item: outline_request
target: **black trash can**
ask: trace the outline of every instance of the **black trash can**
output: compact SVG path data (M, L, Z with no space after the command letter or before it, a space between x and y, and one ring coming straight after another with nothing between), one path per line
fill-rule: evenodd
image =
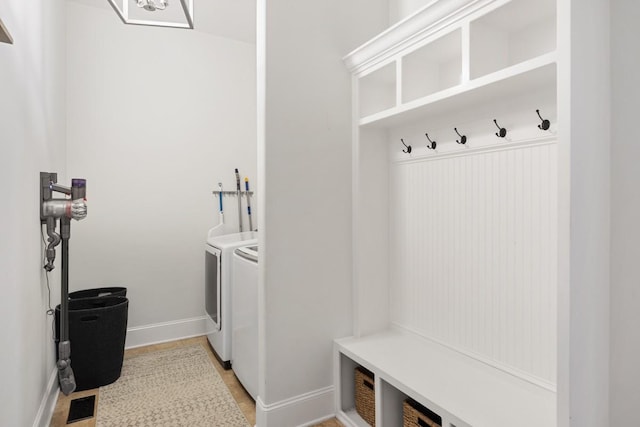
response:
M128 313L128 299L122 296L104 296L89 298L73 299L69 300L69 338L71 345L71 365L75 378L77 391L92 389L112 383L120 377L123 362ZM59 327L60 305L55 309L56 337L56 343L59 339Z
M112 296L117 296L126 297L127 291L127 287L100 287L102 288L88 289L82 290L69 293L69 299L73 300L76 299L97 297Z

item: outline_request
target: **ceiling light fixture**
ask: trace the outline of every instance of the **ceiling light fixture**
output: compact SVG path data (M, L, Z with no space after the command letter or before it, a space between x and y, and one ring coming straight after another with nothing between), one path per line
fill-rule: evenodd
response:
M148 11L165 10L168 5L168 0L159 0L157 5L153 0L137 0L137 6L142 8Z
M168 0L108 0L111 5L125 25L126 24L180 28L193 29L193 0L172 0L171 6ZM137 7L130 7L130 2L133 2ZM181 8L172 4L180 2Z
M0 20L0 42L9 44L13 44L13 39L7 28L6 28L1 19Z

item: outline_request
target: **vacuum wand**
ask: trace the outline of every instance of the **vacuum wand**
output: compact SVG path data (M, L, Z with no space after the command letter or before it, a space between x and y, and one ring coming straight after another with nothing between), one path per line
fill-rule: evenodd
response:
M69 337L68 304L68 243L70 235L70 219L65 217L60 220L61 225L62 245L62 268L61 291L60 326L60 332L58 348L58 359L57 364L60 389L66 396L74 391L76 387L75 377L71 365L71 345Z
M71 346L69 338L68 305L68 274L69 270L68 263L68 242L70 238L70 227L71 219L82 220L87 216L86 195L86 179L73 179L71 188L57 185L57 173L40 172L41 184L40 188L41 196L40 211L41 217L41 223L46 224L49 243L46 250L47 262L43 268L48 272L54 270L55 247L62 242L61 302L60 307L60 332L58 348L58 359L56 365L58 369L58 378L61 391L66 395L72 394L76 387L75 379L71 365ZM72 199L55 199L51 196L54 191L69 195ZM60 221L60 234L55 232L57 219Z

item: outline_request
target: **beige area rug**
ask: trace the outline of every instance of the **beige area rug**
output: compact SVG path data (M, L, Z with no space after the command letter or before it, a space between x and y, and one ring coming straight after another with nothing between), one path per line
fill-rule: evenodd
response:
M99 395L96 427L249 427L248 423L202 346L198 344L180 348L164 350L125 358L121 376L115 383L100 388Z

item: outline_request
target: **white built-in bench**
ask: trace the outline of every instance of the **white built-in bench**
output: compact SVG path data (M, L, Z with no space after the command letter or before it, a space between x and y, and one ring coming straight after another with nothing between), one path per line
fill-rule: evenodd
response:
M547 427L556 425L556 392L548 388L523 379L439 344L400 330L392 330L360 338L343 338L335 341L335 353L338 418L347 425L360 426L367 425L354 409L354 368L361 365L375 374L376 427L391 427L402 426L402 401L407 397L414 399L442 417L442 427Z

